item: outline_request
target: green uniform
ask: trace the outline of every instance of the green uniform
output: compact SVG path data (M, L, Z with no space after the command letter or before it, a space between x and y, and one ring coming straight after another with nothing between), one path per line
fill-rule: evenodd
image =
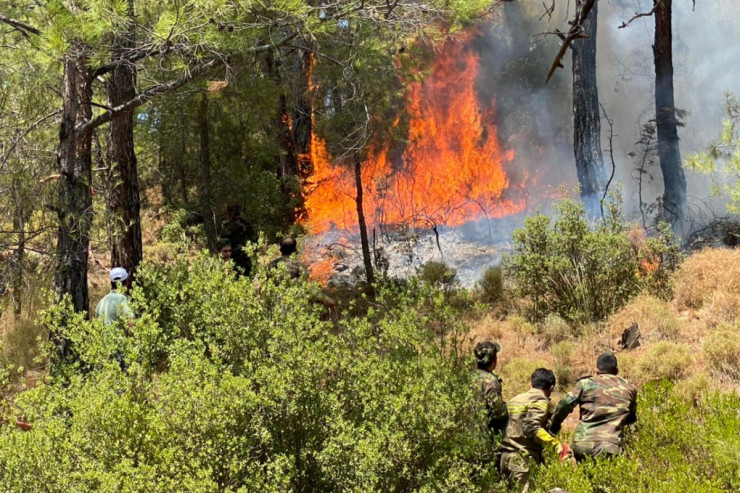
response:
M506 404L503 400L502 393L502 380L494 373L479 369L475 369L474 378L476 388L480 393L485 404L488 416L488 428L494 432L501 432L505 429L508 414Z
M547 422L552 412L552 405L548 396L541 390L532 388L528 391L513 398L507 403L508 415L508 420L501 448L500 471L512 479L526 492L529 488L528 482L532 463L542 463L543 459L542 453L544 444L549 444L556 448L560 443L546 429Z
M256 243L258 239L258 235L252 225L239 216L232 219L224 221L221 226L221 236L229 240L232 248L232 259L234 263L244 275L250 275L252 268L252 263L250 258L242 248L248 243Z
M268 264L267 269L268 272L274 271L279 269L280 265L284 265L290 279L295 280L308 276L308 269L293 256L288 256L284 255L273 260Z
M105 325L109 325L117 321L121 318L133 318L134 314L129 305L128 299L125 295L120 293L113 289L109 294L104 297L98 304L95 311L95 317L103 319Z
M571 392L562 398L556 407L550 423L550 430L554 433L558 432L564 419L579 405L580 409L580 421L574 433L572 448L577 460L582 460L586 457L595 457L601 455L618 455L622 453L623 430L625 426L636 422L637 388L626 380L615 375L602 374L592 377L586 377L579 380Z

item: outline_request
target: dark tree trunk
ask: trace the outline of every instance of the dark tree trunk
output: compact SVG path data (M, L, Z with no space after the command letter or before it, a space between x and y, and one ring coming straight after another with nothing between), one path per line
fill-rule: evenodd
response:
M81 46L74 46L71 53L64 58L62 98L63 102L62 118L57 163L59 173L57 213L59 222L57 251L58 265L54 280L54 288L57 295L70 297L74 310L78 312L88 312L89 306L87 276L90 225L92 220L91 169L91 132L78 132L75 127L91 119L91 92L88 67Z
M199 106L198 113L198 123L200 138L199 161L200 178L201 182L200 191L200 204L208 246L211 251L215 251L217 239L211 183L210 172L211 165L210 158L210 144L208 110L208 97L206 93L203 93Z
M686 214L687 186L681 159L677 129L678 125L674 100L673 62L672 57L672 0L663 0L655 2L655 42L653 46L656 76L655 92L658 150L664 185L663 207L666 219L672 222L675 232L681 237L684 232L684 222Z
M280 172L282 177L294 177L298 175L298 158L293 140L291 116L290 118L287 105L287 99L284 93L281 93L279 97L279 110L277 126L278 130L278 146L280 153Z
M133 276L143 257L142 246L142 236L140 216L140 196L136 156L134 146L134 130L133 111L128 111L120 114L110 122L108 138L108 159L111 172L112 185L108 199L108 204L114 225L112 240L111 265L125 268ZM122 63L113 70L108 85L108 94L109 106L115 107L136 97L136 67L134 63ZM134 32L132 27L127 33L114 37L112 53L114 59L119 58L134 48ZM133 17L133 1L129 0L129 12Z
M594 199L600 199L605 185L605 177L601 144L601 126L596 74L596 48L598 1L582 24L588 37L575 40L572 46L574 133L574 150L581 195L585 202L593 204ZM586 0L576 0L576 10L579 12Z
M356 207L360 234L363 259L368 287L368 293L372 293L374 286L374 272L368 234L363 205L363 187L361 171L362 171L362 163L358 155L354 157L354 165L356 192Z
M292 138L295 150L298 156L308 155L310 145L312 130L312 107L310 99L310 82L312 63L311 53L305 50L298 50L296 55L295 66L295 80L293 92L296 96L293 112L293 119ZM302 42L309 42L309 39Z

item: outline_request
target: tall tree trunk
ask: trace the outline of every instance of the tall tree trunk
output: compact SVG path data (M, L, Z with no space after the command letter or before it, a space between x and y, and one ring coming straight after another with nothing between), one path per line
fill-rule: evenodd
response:
M360 234L363 259L368 287L368 292L372 293L374 286L374 272L364 211L363 204L363 187L361 171L362 171L362 163L359 155L355 155L354 160L354 165L356 192L356 207Z
M601 198L605 184L605 177L601 144L601 126L596 74L596 54L598 2L596 2L592 10L583 22L585 33L588 37L575 40L572 45L573 97L574 123L574 151L581 196L588 205L597 205L593 200ZM586 0L576 0L576 10L580 11Z
M91 119L91 91L87 61L83 53L84 46L72 46L71 52L64 58L62 95L63 103L60 142L57 157L57 165L59 173L57 213L59 222L57 252L58 264L54 280L54 289L58 296L68 295L71 299L74 310L78 312L88 312L89 306L87 276L90 225L92 221L91 168L91 132L79 133L75 127Z
M674 100L673 61L672 56L672 0L655 1L655 42L653 48L656 74L655 95L658 150L664 185L663 207L666 219L673 223L674 231L681 237L684 233L684 223L686 215L687 185L681 159L677 129L678 125Z
M21 191L21 178L17 176L12 179L12 187L13 199L15 203L15 213L13 219L13 228L16 232L17 236L17 245L14 256L15 258L12 264L11 284L13 289L13 309L15 315L20 315L22 311L22 298L26 244L26 225L30 217L30 209L25 206L26 200Z
M198 114L198 124L200 137L199 162L200 177L201 181L200 192L200 204L209 250L215 251L217 239L210 172L211 165L210 158L210 146L208 109L208 96L204 91L199 105Z
M125 268L133 276L143 256L142 247L142 236L140 216L140 196L136 156L134 146L134 132L133 111L127 111L120 114L110 122L108 138L108 158L113 180L108 203L114 223L113 239L111 255L111 265ZM109 106L115 107L136 97L136 67L134 63L127 62L119 65L112 71L108 86L108 94ZM133 9L133 0L129 0L129 13L132 27L125 33L114 38L112 49L113 60L119 59L134 48Z
M311 53L305 50L298 50L296 53L295 68L295 76L293 92L295 96L295 101L293 111L293 117L292 138L295 150L298 156L307 155L310 151L310 145L312 130L312 107L310 99L310 83L312 64ZM311 40L303 40L304 43L309 43Z

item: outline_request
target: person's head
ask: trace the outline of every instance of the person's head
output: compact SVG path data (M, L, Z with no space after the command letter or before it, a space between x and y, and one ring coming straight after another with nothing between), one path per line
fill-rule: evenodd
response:
M491 371L496 368L497 360L497 354L501 349L498 343L487 341L480 341L476 346L474 350L474 356L475 354L477 368L484 370Z
M216 254L219 255L225 262L231 258L232 250L231 242L227 239L220 239L216 244Z
M555 375L551 370L543 368L538 368L531 374L531 387L537 389L542 390L548 397L552 392L556 383L556 379Z
M281 255L285 256L289 256L297 252L297 241L293 238L289 237L283 239L280 244L280 251Z
M229 219L233 219L237 217L241 214L241 209L239 205L237 204L231 204L227 206L226 213L226 217Z
M111 283L111 289L117 289L120 284L127 288L128 284L129 274L125 268L121 267L115 267L110 270L109 276Z
M602 353L597 359L596 365L598 374L603 374L618 375L618 363L617 359L615 355L611 353Z

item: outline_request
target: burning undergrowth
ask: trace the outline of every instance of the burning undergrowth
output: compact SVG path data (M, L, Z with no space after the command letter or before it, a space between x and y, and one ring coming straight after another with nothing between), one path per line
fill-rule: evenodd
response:
M496 104L494 99L483 102L475 86L479 84L480 60L470 36L463 42L447 42L436 52L428 75L421 81L407 84L408 133L403 151L397 153L392 143L376 146L361 166L363 206L373 250L381 269L386 268L391 277L406 277L414 273L419 264L429 260L442 260L456 268L462 285L472 285L483 268L500 259L501 241L510 238L511 224L520 224L520 214L529 204L528 187L537 181L517 160L515 151L502 142L496 123ZM325 281L353 282L361 266L357 213L357 184L355 170L345 164L334 163L322 139L313 134L310 152L312 173L304 187L310 236L304 248L304 261L310 265L313 277ZM492 229L507 230L495 234Z

